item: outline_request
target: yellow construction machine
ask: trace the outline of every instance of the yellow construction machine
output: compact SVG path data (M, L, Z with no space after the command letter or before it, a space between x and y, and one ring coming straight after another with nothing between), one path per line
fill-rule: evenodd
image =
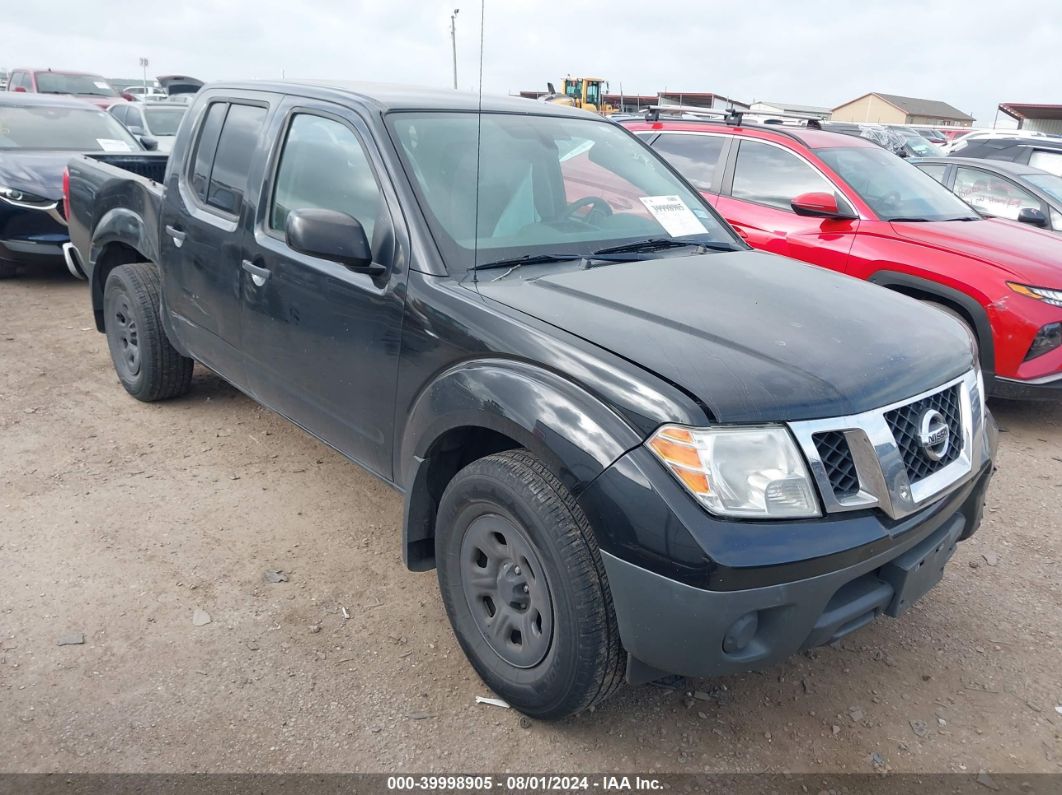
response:
M563 92L557 92L552 83L547 83L548 93L541 99L547 102L575 107L603 115L610 115L616 111L614 107L605 102L603 98L603 89L607 91L607 81L601 78L583 78L567 76L563 81Z

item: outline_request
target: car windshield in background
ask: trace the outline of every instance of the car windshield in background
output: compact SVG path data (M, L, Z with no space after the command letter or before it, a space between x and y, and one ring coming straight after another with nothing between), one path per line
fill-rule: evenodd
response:
M1062 178L1053 174L1027 174L1022 177L1028 182L1046 193L1056 200L1062 203Z
M182 119L187 110L187 106L182 106L156 108L150 107L144 109L147 124L151 134L157 136L175 136Z
M871 208L882 220L913 221L942 221L977 218L975 211L929 175L885 150L868 147L833 147L815 151Z
M649 238L740 247L740 242L697 194L684 185L660 160L623 129L608 122L591 119L488 113L480 120L475 113L430 112L394 112L388 118L426 213L448 261L464 268L472 265L478 248L478 263L513 257L553 254L585 254L606 247ZM482 138L477 148L477 129L481 126ZM477 192L477 151L480 159Z
M907 147L917 156L922 157L941 156L942 150L919 133L907 130L899 130L900 134L906 139Z
M47 149L81 151L130 152L140 150L140 146L125 128L109 114L92 108L86 104L86 109L61 107L31 106L0 106L0 149Z
M36 72L38 93L61 94L88 95L111 97L119 95L101 76L53 72Z

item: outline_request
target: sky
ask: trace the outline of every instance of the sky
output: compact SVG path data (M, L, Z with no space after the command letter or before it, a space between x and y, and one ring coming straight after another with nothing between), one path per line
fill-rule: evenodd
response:
M746 102L764 100L833 107L871 91L942 100L977 117L978 126L992 126L999 102L1062 103L1062 3L1037 4L1034 14L1016 13L1000 0L863 0L859 3L812 0L743 0L739 2L644 0L537 2L530 0L484 0L483 91L507 94L557 83L567 74L605 77L614 92L653 94L659 91L711 91ZM465 90L479 87L480 3L476 2L321 0L186 0L162 3L68 0L20 3L18 13L0 17L0 68L34 67L90 71L109 77L138 77L140 56L150 59L149 75L185 73L205 80L298 77L379 81L446 87L452 85L450 15L457 6L458 84Z

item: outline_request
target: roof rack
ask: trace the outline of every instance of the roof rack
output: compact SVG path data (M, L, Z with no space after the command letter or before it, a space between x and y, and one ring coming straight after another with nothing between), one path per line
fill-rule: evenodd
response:
M756 112L736 109L719 110L692 106L670 105L654 105L649 108L644 117L646 122L653 123L661 120L661 111L680 116L679 120L689 123L716 124L734 127L742 127L745 114L760 115L767 115L771 118L779 117L784 114L760 114ZM756 123L756 127L761 127L767 131L784 135L802 144L806 144L796 131L804 129L822 130L818 120L808 120L804 117L789 116L810 121L807 127L796 128L779 124Z
M685 117L694 116L713 120L720 119L725 123L734 126L742 126L745 116L751 116L750 121L768 125L775 119L792 119L804 122L806 127L813 129L821 129L821 120L804 115L781 113L773 113L733 108L723 109L705 108L700 106L672 105L650 105L645 117L647 122L658 121L662 112L681 115Z

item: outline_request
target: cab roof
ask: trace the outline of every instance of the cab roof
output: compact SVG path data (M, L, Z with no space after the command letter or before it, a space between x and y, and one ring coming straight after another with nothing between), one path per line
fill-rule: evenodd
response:
M65 108L98 111L99 108L81 98L70 95L61 95L24 92L0 92L0 107L28 107Z
M251 81L212 83L205 85L204 91L246 90L312 96L324 99L356 101L374 107L382 112L417 110L446 111L474 111L482 107L482 111L559 116L573 118L603 118L582 110L520 97L486 94L482 95L482 106L478 94L470 92L382 83L317 80L291 80L287 81Z

